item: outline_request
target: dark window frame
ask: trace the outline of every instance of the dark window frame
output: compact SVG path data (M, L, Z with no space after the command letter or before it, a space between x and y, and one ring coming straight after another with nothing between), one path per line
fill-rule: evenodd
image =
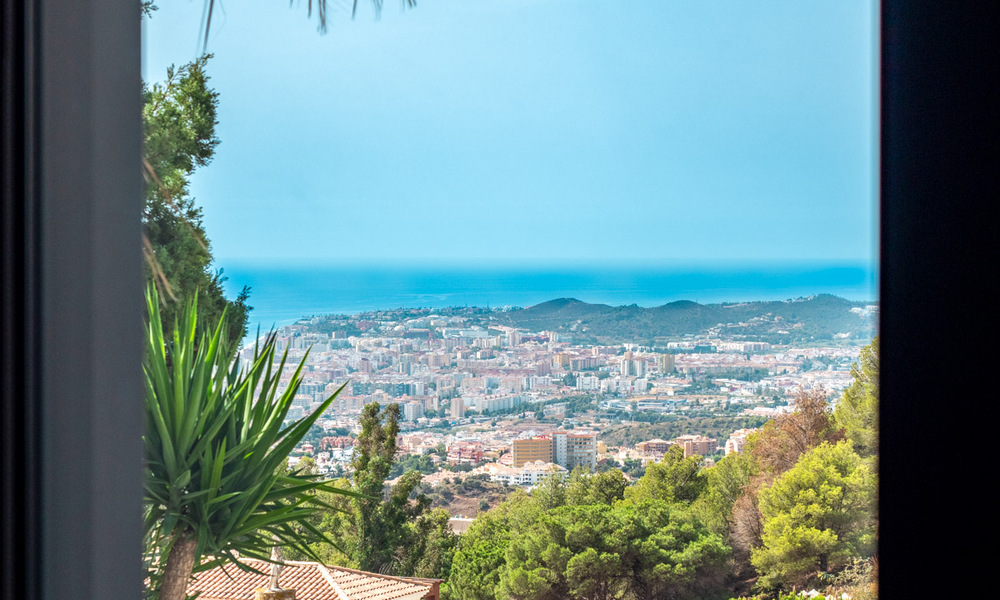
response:
M2 425L3 437L0 486L0 596L7 598L137 598L141 595L142 385L137 360L142 351L140 224L142 192L141 166L140 7L138 0L81 0L77 1L3 0L2 129L3 218L2 287Z

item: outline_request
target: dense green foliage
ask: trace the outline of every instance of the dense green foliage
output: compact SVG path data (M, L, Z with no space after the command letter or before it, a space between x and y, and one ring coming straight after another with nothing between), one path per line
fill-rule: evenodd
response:
M688 301L678 301L655 307L645 308L634 305L613 307L601 304L591 304L570 298L557 299L527 308L495 314L496 322L535 331L549 330L571 334L577 342L587 340L603 343L617 341L651 340L700 333L720 323L739 327L739 333L761 341L786 344L791 342L832 341L835 334L845 332L854 340L870 338L874 332L874 318L851 312L851 308L864 308L867 303L850 301L830 295L819 296L789 301L750 302L735 304L700 304Z
M694 496L687 468L698 463L681 458L666 469L667 476L653 478L637 493L631 494L620 471L614 470L592 476L576 469L566 482L550 477L528 496L518 491L501 506L479 517L461 540L446 592L450 597L464 599L515 599L572 598L602 600L620 598L712 597L722 593L729 550L721 536L711 533L681 498Z
M199 317L202 323L216 324L225 310L227 317L227 336L236 342L244 337L250 308L247 304L249 290L245 287L235 300L226 299L221 288L225 278L221 271L213 271L211 247L202 224L202 212L189 194L189 179L197 168L207 165L212 159L219 141L215 134L218 94L209 87L205 68L210 57L206 55L196 61L168 71L166 80L143 88L144 173L147 183L142 216L147 278L159 288L164 321L169 326L186 299L197 293L199 297Z
M591 475L584 467L577 467L570 474L566 487L566 500L569 504L580 506L598 504L612 505L616 501L624 498L628 483L620 470L612 470Z
M705 481L705 489L695 503L695 508L708 527L715 533L728 534L734 525L733 508L736 502L744 492L745 488L758 471L758 466L749 453L733 453L722 458L713 466L703 470L701 474Z
M762 546L753 550L752 562L761 574L763 585L797 584L813 573L841 570L852 557L869 556L874 549L875 531L874 519L875 477L871 468L853 449L851 441L842 441L834 445L824 443L804 454L794 467L775 480L773 484L761 490L759 497L764 524Z
M879 372L878 337L870 345L862 350L858 362L852 366L853 383L844 393L834 412L834 418L838 426L844 430L846 437L854 443L855 450L863 457L873 456L878 450L878 394Z
M503 597L515 599L540 598L572 598L606 600L627 595L646 598L697 597L714 583L720 583L728 550L719 536L712 535L681 506L669 504L660 500L648 500L636 504L621 502L615 504L567 505L545 512L529 530L518 535L511 543L506 552L506 568L501 572L499 593Z
M425 454L411 454L400 460L394 462L389 472L389 478L397 478L409 471L417 471L423 474L430 474L437 471L437 467L431 457Z
M449 528L447 511L440 509L430 510L431 499L420 493L421 473L417 470L407 469L393 486L387 486L386 481L401 462L397 460L397 440L400 411L396 403L382 408L377 402L364 406L360 420L362 430L358 436L352 462L353 478L337 480L334 487L355 493L350 499L331 497L323 492L318 492L317 499L338 509L312 518L308 523L331 541L313 543L309 549L324 562L357 568L367 571L410 576L443 578L447 576L458 537ZM288 549L287 556L293 560L308 557L302 550Z
M642 478L626 490L625 497L633 501L660 499L669 503L678 502L690 503L697 499L704 489L706 481L700 471L701 457L696 455L685 458L683 448L673 444L662 460L648 465Z
M542 510L538 503L521 490L516 490L509 499L496 508L478 517L462 537L451 568L451 576L442 589L443 595L460 600L497 600L496 592L500 581L501 570L506 564L505 555L510 542L519 532L527 530L541 514Z
M150 595L168 600L182 599L191 572L236 560L236 554L267 559L275 542L309 552L307 543L323 537L307 523L320 509L305 492L329 487L309 474L283 472L289 453L336 395L330 397L314 412L287 427L282 425L300 384L304 358L283 391L278 391L278 381L285 365L285 356L275 365L275 336L256 348L250 367L240 370L239 361L231 360L224 317L212 330L196 334L197 302L193 297L178 316L170 343L165 342L156 288L147 289L147 345L143 368L145 384L145 560L150 579Z
M529 494L517 490L499 506L479 515L460 540L443 593L448 598L461 600L540 599L633 600L652 598L726 598L751 591L752 582L766 596L797 585L853 591L874 597L878 579L872 567L876 549L875 454L863 455L855 451L855 439L874 439L874 421L862 419L852 430L839 416L844 408L831 409L824 392L801 392L794 400L794 411L769 421L749 439L742 453L727 456L705 469L699 457L686 457L676 446L630 487L617 467L593 475L577 469L564 481L550 477ZM866 394L855 413L877 408L877 341L863 351L860 366L854 370L854 399Z
M348 534L348 547L359 569L385 573L396 572L399 565L406 562L405 554L412 546L407 524L425 512L429 503L424 497L410 503L410 496L422 478L418 471L409 471L386 492L385 483L396 457L399 413L399 404L391 404L383 409L376 402L365 406L359 419L362 430L358 437L352 464L353 470L352 489L366 497L353 499L353 531Z

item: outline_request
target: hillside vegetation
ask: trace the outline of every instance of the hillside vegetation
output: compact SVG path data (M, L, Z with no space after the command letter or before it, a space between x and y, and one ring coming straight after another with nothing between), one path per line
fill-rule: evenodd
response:
M823 392L802 392L795 400L795 411L771 420L749 438L743 452L728 455L709 468L702 468L701 456L685 457L682 449L674 445L659 462L649 464L642 476L631 485L617 468L594 474L574 469L566 482L552 477L527 494L518 490L497 506L479 515L457 544L441 594L448 600L566 600L725 599L752 594L757 598L786 598L796 590L817 588L834 597L867 600L877 597L876 510L878 427L878 338L862 352L853 370L854 382L832 411Z
M577 341L592 340L602 342L664 339L698 334L714 328L725 332L735 339L751 339L776 343L797 343L835 339L838 335L849 340L869 340L874 335L875 317L855 309L863 309L871 303L851 301L831 295L824 294L795 300L713 304L701 304L689 301L678 301L648 308L633 305L613 307L605 304L592 304L571 298L561 298L530 307L496 314L493 322L535 331L553 331L573 335Z

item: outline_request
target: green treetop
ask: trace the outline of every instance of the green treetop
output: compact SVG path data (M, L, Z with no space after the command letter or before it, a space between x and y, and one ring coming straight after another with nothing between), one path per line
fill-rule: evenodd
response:
M874 513L876 478L869 464L853 450L851 442L845 440L834 445L826 442L803 455L796 465L759 492L759 504L763 519L763 545L752 552L752 562L761 574L763 585L805 584L815 573L840 570L853 557L869 557L874 550L875 538L875 520Z
M673 444L665 454L662 461L649 464L644 474L635 485L625 490L625 498L633 502L656 499L662 500L668 503L680 502L691 503L705 490L706 481L700 472L701 457L696 455L685 459L683 448Z
M478 516L461 539L451 569L449 580L442 590L450 598L460 600L497 600L504 597L498 593L501 571L506 563L506 551L513 538L530 527L543 512L538 502L521 490L517 490L499 506Z
M235 300L226 300L221 286L225 279L221 271L213 271L211 247L202 223L202 212L189 194L189 179L196 169L207 165L212 159L219 141L215 134L218 94L209 87L205 69L210 55L181 67L168 69L166 81L143 88L144 174L147 183L142 218L147 277L160 291L163 320L169 326L185 300L197 292L199 296L199 317L202 323L218 323L224 310L227 315L227 337L238 342L245 334L249 307L246 302L250 291L245 287Z
M538 599L610 600L620 598L697 598L720 593L729 551L719 536L709 533L701 523L681 505L668 506L663 500L644 500L638 503L618 502L614 504L568 505L546 512L527 530L514 537L507 548L505 565L501 572L498 596L517 600Z
M862 349L858 361L852 367L853 384L844 392L835 409L833 416L838 426L844 429L846 437L854 443L855 449L862 457L874 456L878 451L879 357L879 340L877 336L869 345Z
M410 497L422 479L419 471L408 471L386 492L385 485L397 453L398 422L400 415L399 404L391 404L384 409L374 402L365 406L359 419L362 430L357 439L352 462L354 491L365 496L354 498L354 529L347 533L351 554L361 570L385 573L399 572L406 564L415 562L408 558L414 541L412 528L408 526L427 510L429 502L422 495L412 502Z
M579 466L571 472L567 484L566 499L568 504L577 505L603 504L612 505L616 500L624 499L624 491L628 484L621 470L609 470L602 473L592 474L586 468Z
M707 482L705 491L695 503L694 508L713 532L728 536L733 524L733 506L745 491L753 476L757 474L758 467L748 452L728 454L702 473Z

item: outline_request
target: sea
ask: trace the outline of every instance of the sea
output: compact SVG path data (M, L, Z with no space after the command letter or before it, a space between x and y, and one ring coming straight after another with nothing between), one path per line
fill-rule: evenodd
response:
M250 331L277 329L303 318L328 314L354 314L378 309L465 307L527 307L558 298L572 298L591 303L652 307L679 300L690 300L701 304L802 298L820 294L831 294L850 300L878 302L878 274L876 265L865 263L775 262L751 264L728 263L650 266L623 261L619 264L549 264L517 265L505 264L411 265L375 264L353 265L318 263L304 265L257 261L227 261L221 264L227 297L235 297L244 286L250 287Z

